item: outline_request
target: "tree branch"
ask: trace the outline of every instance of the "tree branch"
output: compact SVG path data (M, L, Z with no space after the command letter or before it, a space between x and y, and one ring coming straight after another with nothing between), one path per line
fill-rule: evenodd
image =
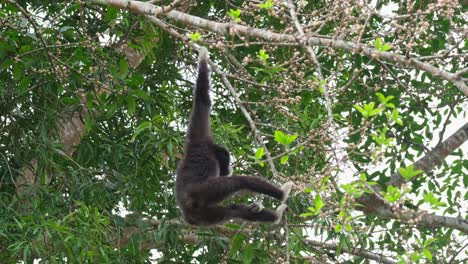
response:
M396 209L377 196L378 195L374 193L369 195L365 195L357 199L357 201L361 206L356 207L357 209L362 211L367 214L372 214L384 219L394 219L407 224L412 224L430 227L444 227L456 229L468 234L468 221L460 217L441 216L426 212L427 211L421 211L409 209Z
M157 229L162 225L168 225L177 228L181 228L185 230L198 230L199 228L177 220L153 220L155 219L147 220L135 219L131 216L127 216L124 220L126 226L120 230L117 237L111 240L114 248L122 248L127 246L132 239L132 237L138 234L143 235L143 238L138 240L140 249L147 250L164 246L163 242L154 240L154 236L150 235L149 232ZM224 236L230 237L238 233L239 230L230 229L222 225L215 225L209 229L211 229ZM180 241L186 244L195 244L199 239L198 235L194 233L188 233L180 235L179 239ZM242 232L253 232L253 230L244 228Z
M468 86L460 75L454 74L435 67L428 63L422 62L416 58L409 58L405 56L389 52L382 52L364 45L346 41L306 35L301 38L288 34L276 33L268 30L255 28L234 23L223 23L212 21L174 10L164 13L164 9L146 2L123 0L87 0L94 3L113 6L119 8L128 10L139 13L155 15L161 15L178 22L195 27L211 31L225 36L230 35L242 35L248 37L274 42L286 42L294 44L298 46L317 46L328 47L339 50L345 50L355 52L361 52L365 55L370 57L394 62L420 70L424 71L453 83L465 96L468 96Z
M381 254L375 253L361 249L356 248L350 249L343 247L340 249L342 253L343 252L368 259L377 261L378 263L391 264L395 264L398 263L387 258ZM334 251L338 251L338 244L336 243L328 243L327 243L308 239L303 241L308 245L313 247L317 247L322 249L326 249Z
M423 211L394 209L387 203L375 194L365 195L357 199L357 202L363 206L358 209L364 212L374 214L382 218L391 219L396 219L404 223L421 225L431 227L444 227L453 228L468 234L468 221L462 218L458 217L440 216ZM421 170L427 173L443 162L446 157L468 140L468 123L467 123L436 147L426 155L414 163L414 168ZM398 187L405 183L405 179L399 173L395 173L387 184Z
M414 163L414 168L418 170L422 170L427 173L433 169L441 164L445 159L450 154L468 140L468 122L453 134L420 159ZM401 174L397 172L391 176L391 180L386 184L398 187L402 185L405 181Z

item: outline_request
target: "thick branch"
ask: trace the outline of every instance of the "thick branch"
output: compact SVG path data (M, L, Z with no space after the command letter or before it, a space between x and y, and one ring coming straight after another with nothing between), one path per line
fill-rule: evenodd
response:
M468 140L468 123L467 123L445 140L423 157L414 163L414 168L426 172L426 173L430 171L441 164L445 159L449 155L455 150ZM390 181L386 184L399 187L406 181L398 172L391 176Z
M345 50L355 52L360 52L367 56L379 59L390 61L424 71L453 83L468 97L468 86L459 75L439 69L427 63L422 62L415 58L408 58L402 55L389 52L382 52L364 45L346 41L305 35L307 36L298 39L295 35L276 33L268 30L249 27L234 23L221 23L194 16L174 10L166 13L162 8L146 2L122 0L88 0L92 2L99 4L109 5L139 13L158 15L160 14L175 21L195 27L200 28L223 35L241 35L253 38L265 40L271 42L282 42L291 43L300 46L322 46L340 50Z
M372 214L384 219L394 219L403 223L419 225L429 227L443 227L456 229L468 234L468 221L460 217L441 216L426 212L427 211L420 211L409 209L395 209L390 204L386 203L375 194L371 194L360 197L357 201L361 206L356 208L367 214Z
M440 216L422 211L410 210L393 210L391 206L375 194L361 196L357 201L362 207L358 209L366 213L370 213L383 218L390 219L396 219L404 223L421 225L431 227L444 227L453 228L468 233L468 223L465 219L457 217ZM468 140L468 123L467 123L436 147L426 155L414 163L414 167L427 173L443 162L446 157ZM387 184L399 187L406 181L399 173L395 173Z
M375 253L361 249L356 248L352 249L348 249L342 246L341 251L342 252L344 252L353 255L376 261L379 263L391 264L395 264L398 263L387 258L381 254ZM338 244L336 243L327 243L318 241L310 240L309 239L304 241L307 244L313 247L317 247L323 249L331 250L336 252L338 249Z
M162 247L164 246L164 241L155 241L150 232L158 229L162 225L168 225L174 228L179 228L185 230L197 231L198 227L192 226L184 222L176 220L169 220L165 221L161 220L147 220L133 219L133 217L128 217L123 220L126 222L127 226L121 229L117 237L113 238L112 244L114 248L121 248L126 247L135 235L141 235L138 241L140 249L145 250ZM210 228L216 232L216 233L226 237L230 237L238 233L238 230L231 229L221 225L217 225ZM180 235L179 240L186 244L196 244L200 238L194 233L188 232ZM254 232L250 229L242 229L246 232Z

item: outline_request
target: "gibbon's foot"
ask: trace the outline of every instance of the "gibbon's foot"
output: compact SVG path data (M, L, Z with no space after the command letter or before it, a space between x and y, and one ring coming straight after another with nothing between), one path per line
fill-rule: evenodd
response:
M282 218L282 217L284 213L287 208L287 205L282 203L283 204L281 204L277 207L276 212L277 220L273 223L275 224L279 224L281 222Z
M283 197L282 198L281 203L285 203L289 196L291 190L294 185L295 184L291 181L285 183L279 188L281 189L283 193Z
M259 201L251 203L248 207L249 211L254 212L259 212L263 210L264 208L264 207L261 201Z

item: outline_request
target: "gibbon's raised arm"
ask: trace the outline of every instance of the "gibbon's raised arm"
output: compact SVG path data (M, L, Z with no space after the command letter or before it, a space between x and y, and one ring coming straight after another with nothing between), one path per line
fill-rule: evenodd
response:
M207 49L205 47L201 47L199 51L199 58L198 73L193 99L192 111L188 133L188 139L192 141L209 139L211 137L209 119L210 112L211 106L211 101L209 93L210 89L210 84L209 77L210 71L208 65L209 54Z

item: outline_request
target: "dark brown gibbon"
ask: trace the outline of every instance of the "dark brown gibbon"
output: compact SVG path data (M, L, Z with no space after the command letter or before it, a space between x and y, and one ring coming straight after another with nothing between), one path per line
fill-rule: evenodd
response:
M185 145L185 155L177 170L176 187L176 194L177 202L187 222L194 225L211 225L221 223L236 218L248 221L269 222L279 223L284 212L287 207L284 203L287 199L293 184L289 182L278 187L259 177L231 175L230 158L229 151L224 147L214 143L211 135L209 118L211 107L211 101L209 93L210 88L208 60L208 51L202 47L199 53L198 75L193 96L193 105ZM245 190L270 196L282 202L276 211L265 209L259 204L246 205L242 204L220 205L220 202L241 190Z

